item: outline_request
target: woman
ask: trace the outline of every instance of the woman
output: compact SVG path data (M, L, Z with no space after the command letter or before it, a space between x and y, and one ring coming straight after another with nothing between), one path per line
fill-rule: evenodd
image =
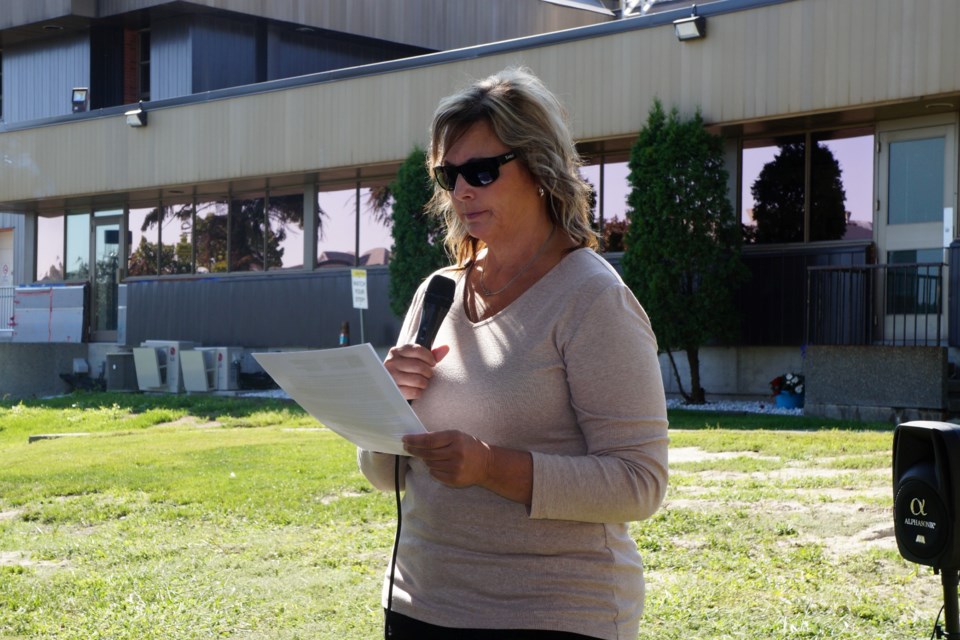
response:
M641 558L625 523L650 517L660 505L667 485L667 419L655 339L644 311L613 269L592 250L597 244L589 226L588 187L578 175L578 157L559 101L530 72L511 68L441 101L433 120L429 162L437 184L431 207L446 219L448 248L457 266L441 271L457 280L455 299L431 350L413 343L425 286L414 296L396 348L391 349L384 364L430 433L404 437L402 528L386 634L394 638L567 638L636 639L644 594ZM378 489L394 490L394 456L360 451L360 469Z

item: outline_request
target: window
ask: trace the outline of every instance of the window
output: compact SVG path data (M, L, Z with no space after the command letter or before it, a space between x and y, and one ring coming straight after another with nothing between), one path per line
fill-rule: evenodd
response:
M227 272L227 223L229 206L227 200L222 200L206 200L197 203L193 230L196 266L196 273Z
M860 131L825 132L776 139L745 142L742 154L741 217L746 243L794 243L815 241L872 239L873 235L873 134ZM809 184L805 172L808 161L811 168ZM804 202L809 187L811 203Z
M318 192L318 207L320 211L317 236L317 267L349 267L357 265L381 265L389 263L392 240L389 203L379 212L374 205L376 187L359 188L353 187L340 190L322 191ZM359 249L359 259L355 256Z
M130 208L128 214L128 228L130 241L127 271L128 275L135 276L156 275L158 271L158 260L157 253L158 239L157 222L158 208L153 206L148 208Z
M90 280L90 213L70 213L66 219L66 255L64 280Z
M52 217L41 216L37 218L37 236L36 279L41 282L55 282L64 280L64 228L65 220L63 214Z
M149 101L151 92L150 77L150 29L145 29L138 32L138 90L139 100L144 101Z
M608 161L598 164L581 167L581 176L587 180L594 189L596 201L593 213L596 224L603 223L602 238L602 250L616 252L624 250L623 239L627 224L627 199L631 188L628 180L629 172L628 161Z
M267 253L273 257L266 265L266 269L283 269L302 268L304 255L303 194L299 189L291 191L271 191L269 195L268 218L268 231L266 242L274 247Z

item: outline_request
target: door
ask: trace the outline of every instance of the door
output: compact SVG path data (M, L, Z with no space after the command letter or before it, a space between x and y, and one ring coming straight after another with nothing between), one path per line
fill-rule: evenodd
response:
M878 262L886 265L886 278L879 277L876 315L886 344L946 344L947 333L946 286L946 269L938 266L945 262L945 249L953 239L955 195L956 125L952 122L879 133L878 186Z
M121 275L121 260L120 233L122 218L122 211L106 211L95 213L93 220L93 243L91 250L93 257L91 278L92 326L91 339L95 341L115 341L117 336L118 302L118 287Z

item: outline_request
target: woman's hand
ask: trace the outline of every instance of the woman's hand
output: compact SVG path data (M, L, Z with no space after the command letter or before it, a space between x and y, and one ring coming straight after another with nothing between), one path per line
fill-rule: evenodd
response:
M489 445L476 437L457 430L447 430L403 436L403 444L407 453L423 461L433 478L449 486L456 487L481 486L507 499L529 506L532 500L533 470L532 456L529 452Z
M433 375L434 368L450 350L449 346L444 345L431 350L416 344L408 344L391 348L384 362L384 366L393 378L406 400L413 400L419 398L427 387Z
M457 430L449 430L403 436L404 447L407 453L424 461L433 477L443 483L455 487L461 487L484 484L489 476L489 468L492 461L492 452L490 446L477 438Z

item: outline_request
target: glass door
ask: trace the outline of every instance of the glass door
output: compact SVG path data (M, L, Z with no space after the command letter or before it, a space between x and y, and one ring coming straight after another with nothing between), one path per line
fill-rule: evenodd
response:
M92 325L91 339L95 341L115 341L117 336L118 304L118 287L121 276L121 257L120 234L122 218L122 211L105 211L94 214L93 244L92 248L93 266L91 277Z
M947 323L946 310L946 269L938 266L945 262L944 250L953 239L956 146L954 124L946 124L880 133L878 196L878 262L887 265L885 279L879 284L877 318L883 318L883 342L895 344L945 344Z

